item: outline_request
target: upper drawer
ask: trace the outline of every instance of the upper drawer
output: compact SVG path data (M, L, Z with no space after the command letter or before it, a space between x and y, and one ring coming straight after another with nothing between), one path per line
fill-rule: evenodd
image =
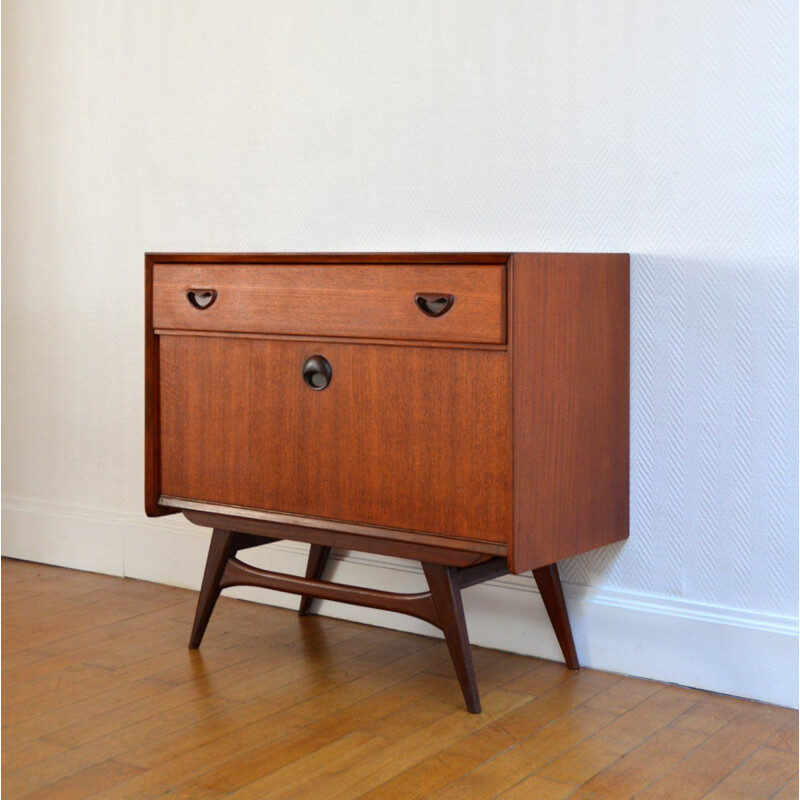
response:
M446 342L505 343L505 267L496 265L421 266L401 265L221 265L155 264L153 280L153 324L156 329L169 329L299 335L448 341ZM209 299L200 294L202 289L216 294L212 303L201 309L191 302L191 291L198 305ZM437 298L454 298L451 306L440 316L431 316L422 309L435 313L447 304Z

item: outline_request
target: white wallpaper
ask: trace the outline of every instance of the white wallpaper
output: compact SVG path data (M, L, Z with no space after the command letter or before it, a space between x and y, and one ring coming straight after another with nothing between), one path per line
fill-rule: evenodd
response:
M797 10L791 1L675 0L660 3L625 0L408 1L120 2L6 0L2 7L3 109L3 493L10 497L136 514L142 509L142 255L147 250L523 250L630 251L632 258L632 529L629 542L572 560L565 568L569 581L796 617L797 611Z

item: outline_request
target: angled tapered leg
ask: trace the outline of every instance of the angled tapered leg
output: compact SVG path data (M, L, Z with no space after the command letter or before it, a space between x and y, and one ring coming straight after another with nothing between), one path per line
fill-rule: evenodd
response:
M236 551L235 544L236 534L225 530L213 529L212 536L206 566L199 597L189 645L190 649L195 649L199 647L220 592L220 581L228 560Z
M429 563L422 563L423 569L427 579L433 601L457 675L468 710L472 713L480 713L481 707L465 620L458 578L458 569L451 567Z
M570 669L579 669L579 663L575 647L559 574L557 564L553 563L532 571L566 662L566 666Z
M332 548L328 546L311 544L310 549L305 578L315 580L321 580ZM308 615L314 598L304 595L301 597L298 614L302 617Z

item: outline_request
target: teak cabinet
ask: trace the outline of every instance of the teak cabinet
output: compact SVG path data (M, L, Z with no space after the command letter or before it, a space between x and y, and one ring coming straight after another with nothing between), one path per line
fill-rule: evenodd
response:
M469 711L480 711L459 590L507 572L533 572L569 667L578 667L556 565L559 560L628 536L629 257L621 254L480 254L148 254L145 258L146 447L145 500L149 516L182 511L191 521L214 529L190 647L198 647L220 590L243 583L301 594L301 614L308 613L313 596L399 611L425 619L444 631ZM430 592L405 595L337 584L322 579L332 546L421 560ZM309 542L311 547L306 578L259 570L236 558L238 550L282 539Z

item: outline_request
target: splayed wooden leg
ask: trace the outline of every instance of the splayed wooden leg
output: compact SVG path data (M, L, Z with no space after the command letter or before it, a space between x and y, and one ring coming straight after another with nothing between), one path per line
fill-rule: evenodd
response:
M332 548L327 546L311 544L309 554L306 572L306 579L321 580ZM301 597L298 613L301 617L306 616L310 613L311 605L314 598L310 596L305 595Z
M235 554L234 544L235 536L233 532L217 529L213 529L205 571L202 583L189 645L190 649L195 649L199 647L220 592L220 581L229 557Z
M533 573L547 612L561 648L567 667L575 670L579 669L579 663L575 647L557 565L556 562L534 570Z
M439 620L439 626L443 632L468 710L472 713L480 713L481 707L464 614L457 568L423 562L423 569L426 576Z

